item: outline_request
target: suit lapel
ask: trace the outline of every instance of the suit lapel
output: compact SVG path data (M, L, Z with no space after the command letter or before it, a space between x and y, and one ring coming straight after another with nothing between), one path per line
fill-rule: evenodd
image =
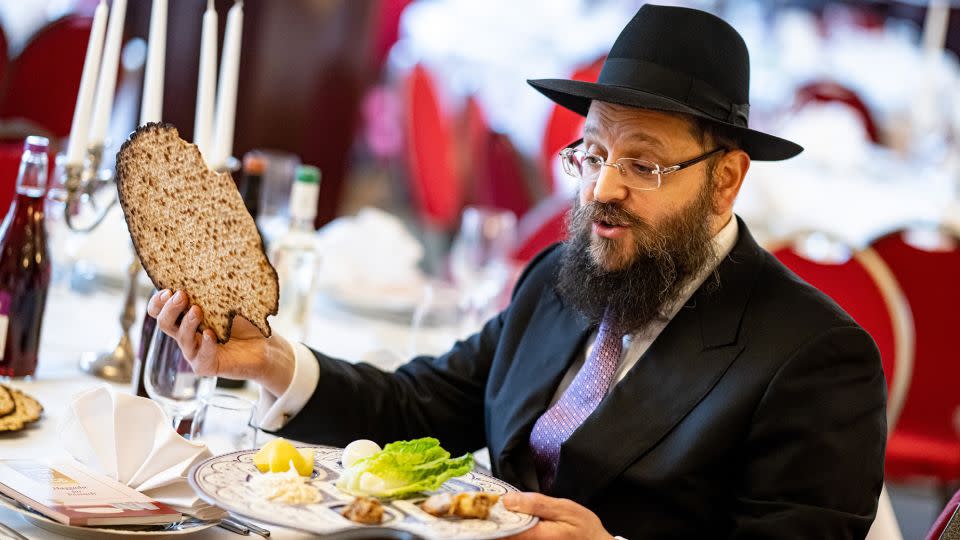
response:
M488 419L492 433L504 433L504 438L489 441L491 454L499 457L497 475L527 489L539 489L528 441L530 431L534 422L546 409L560 382L576 355L581 354L591 329L589 323L575 311L564 306L554 290L549 287L531 317L502 388L498 389L488 407L497 414Z
M667 325L641 359L601 403L597 409L563 445L553 494L581 501L588 499L645 454L690 412L715 385L743 349L737 338L741 319L760 265L762 252L753 240L744 224L740 222L740 236L729 256L718 266L719 286L704 285Z

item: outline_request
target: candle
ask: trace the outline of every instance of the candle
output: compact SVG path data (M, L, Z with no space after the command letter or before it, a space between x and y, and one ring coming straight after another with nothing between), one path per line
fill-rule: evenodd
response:
M223 167L231 155L235 120L237 87L238 83L241 39L243 18L242 1L238 1L229 9L225 30L224 47L222 55L217 93L213 149L210 164L213 168Z
M202 20L202 27L201 46L194 131L194 142L205 157L210 157L212 137L212 125L213 121L216 78L217 26L217 14L213 5L213 0L208 0L208 4Z
M141 110L140 125L150 122L157 122L161 120L162 112L167 16L167 0L153 0L149 32L148 53Z
M927 10L923 31L923 36L922 40L924 49L929 54L939 54L943 49L945 44L950 12L950 2L947 0L930 0Z
M107 12L105 1L101 0L95 10L81 77L80 86L76 101L67 150L66 165L82 165L86 148L86 138L89 128L90 114L102 49Z
M117 71L126 10L126 0L114 0L111 6L102 58L93 110L92 123L90 128L89 143L90 147L102 145L104 141L113 103Z

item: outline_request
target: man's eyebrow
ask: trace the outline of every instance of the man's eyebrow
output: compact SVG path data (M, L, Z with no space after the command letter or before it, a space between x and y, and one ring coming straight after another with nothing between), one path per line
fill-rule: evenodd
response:
M635 143L640 143L636 145L644 144L661 150L665 149L663 143L658 139L642 132L633 132L628 135L628 146L633 147ZM593 138L595 139L600 137L601 131L595 126L589 125L584 128L584 138Z

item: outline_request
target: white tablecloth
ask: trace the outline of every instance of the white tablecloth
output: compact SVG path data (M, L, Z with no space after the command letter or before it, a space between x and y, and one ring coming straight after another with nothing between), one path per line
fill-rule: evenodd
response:
M119 333L118 317L122 301L119 291L103 291L81 296L56 285L50 292L44 321L39 364L35 380L13 382L14 386L36 397L45 406L43 418L31 428L17 433L0 435L0 457L40 459L62 455L57 433L57 427L72 396L79 392L104 383L98 379L83 373L77 368L81 352L110 349L116 343ZM332 355L355 361L369 360L391 369L409 350L409 325L365 318L347 313L321 300L314 311L308 343ZM456 336L452 328L430 327L421 331L416 348L423 353L438 353L448 348ZM24 522L17 513L0 506L0 522L10 526L30 539L51 539L59 536ZM188 536L195 539L228 538L235 535L217 527ZM312 536L269 525L273 538L284 539L308 538ZM256 400L256 389L249 385L239 393ZM139 341L139 320L133 332L135 342ZM128 390L129 385L114 385L117 389ZM142 313L142 301L137 312Z

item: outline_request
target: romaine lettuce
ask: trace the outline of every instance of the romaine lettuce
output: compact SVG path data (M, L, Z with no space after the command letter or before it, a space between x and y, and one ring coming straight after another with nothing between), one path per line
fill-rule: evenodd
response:
M428 437L409 441L399 441L388 444L379 452L359 460L352 466L343 470L336 484L340 490L353 495L365 495L383 498L400 498L424 491L436 490L448 479L466 474L472 470L474 464L472 455L466 454L457 458L451 458L449 453L441 447L437 439Z

